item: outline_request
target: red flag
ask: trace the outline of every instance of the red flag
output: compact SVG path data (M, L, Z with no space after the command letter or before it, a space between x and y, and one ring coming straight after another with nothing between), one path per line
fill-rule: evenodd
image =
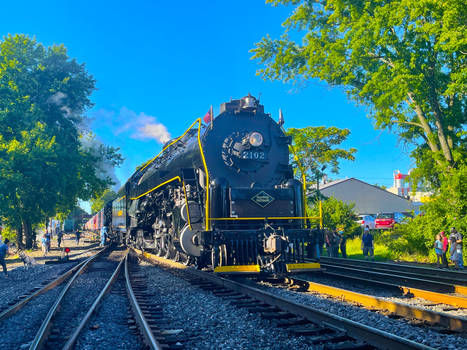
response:
M212 119L212 117L210 112L209 110L203 118L203 121L206 123L210 123Z

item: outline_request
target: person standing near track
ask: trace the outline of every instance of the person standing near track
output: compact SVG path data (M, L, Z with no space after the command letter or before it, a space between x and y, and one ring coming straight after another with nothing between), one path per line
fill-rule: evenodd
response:
M76 241L76 245L79 245L80 235L81 234L79 230L77 229L75 232Z
M46 252L48 253L50 252L51 242L51 235L47 230L45 234L46 246Z
M43 254L43 256L46 256L47 254L47 242L45 234L43 234L41 238L41 246Z
M100 245L101 247L105 246L106 239L107 233L107 227L105 226L104 225L101 229L100 235L101 241Z
M63 235L63 232L60 230L58 230L56 234L57 236L57 245L59 249L61 246L62 239Z
M370 255L370 259L374 262L374 248L373 235L369 232L369 228L367 225L366 227L368 230L365 230L362 239L361 249L362 249L365 260L368 260L368 254Z
M448 268L448 261L446 255L448 250L449 244L449 242L444 231L441 231L440 236L441 234L442 250L442 261L443 267Z
M5 260L6 257L9 253L9 249L8 245L9 241L6 237L4 241L1 245L0 243L0 264L3 268L4 273L6 277L8 277L7 268Z
M327 253L328 257L334 257L334 235L332 230L328 229L326 229L325 234L325 241Z
M453 227L452 227L450 233L451 231L451 236L449 237L454 237L455 239L455 252L457 255L457 264L458 268L463 269L463 239L461 234Z
M443 245L440 234L437 234L436 237L434 245L435 252L437 257L437 266L439 269L440 265L441 260L442 262L443 249Z
M344 231L341 227L340 229L339 227L338 232L340 240L339 241L339 245L341 252L343 258L347 258L346 249L346 244L347 238L344 233Z

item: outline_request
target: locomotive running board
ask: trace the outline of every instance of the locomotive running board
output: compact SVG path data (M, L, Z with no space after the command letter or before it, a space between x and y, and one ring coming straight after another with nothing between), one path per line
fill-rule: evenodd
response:
M287 272L292 273L298 273L316 271L321 271L321 268L320 263L296 263L292 264L286 264L286 268Z
M214 273L225 274L256 274L260 273L260 266L258 265L235 265L231 266L220 266L216 267L215 266Z

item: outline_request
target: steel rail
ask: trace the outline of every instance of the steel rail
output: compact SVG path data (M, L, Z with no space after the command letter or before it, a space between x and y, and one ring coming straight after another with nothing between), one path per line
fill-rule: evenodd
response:
M104 248L94 255L86 260L70 279L63 289L59 295L57 299L49 311L40 328L30 346L29 350L36 350L41 348L48 334L48 332L52 324L52 320L55 315L59 309L59 307L64 298L65 294L69 291L70 287L76 279L98 256L104 252L108 248Z
M277 307L281 309L302 317L312 322L316 323L323 324L334 329L346 331L349 335L357 340L363 341L377 348L390 350L394 349L403 350L429 350L433 348L415 342L371 327L333 314L291 301L262 290L231 280L216 275L186 267L186 266L145 252L141 254L150 261L178 269L186 269L190 274L215 284L243 294Z
M123 264L128 253L128 249L124 256L119 263L117 267L108 281L82 320L78 326L63 347L62 350L68 350L73 348L81 332L86 325L89 321L106 294L109 292L112 286L117 279L121 271Z
M130 279L128 264L128 254L125 258L125 264L124 268L125 274L126 288L128 293L128 297L136 319L139 325L147 346L154 350L162 350L163 348L160 343L156 340L146 319L140 307L133 290Z
M432 311L403 303L391 301L386 299L352 291L305 280L293 277L288 277L284 280L290 284L299 286L307 290L326 294L350 302L357 303L368 309L385 310L400 316L418 319L433 324L439 324L453 331L467 331L467 319L460 317L450 315L445 313Z
M455 282L462 285L467 285L467 272L420 266L415 266L404 264L399 264L387 262L375 262L363 260L337 258L321 257L321 261L324 263L337 264L347 266L361 267L367 269L369 268L381 271L393 271L401 274L406 273L410 276L423 276L425 279L430 278L435 279L441 282L445 282L450 283Z
M409 296L422 298L426 300L438 303L445 304L457 307L463 308L467 308L467 298L444 293L440 293L426 290L389 283L390 282L373 281L366 279L360 277L329 272L325 271L324 274L328 276L340 278L344 278L349 280L356 281L363 284L369 284L379 286L383 288L393 289L399 291L405 295Z
M379 272L367 270L359 268L325 263L321 263L321 265L325 270L324 274L331 273L335 275L340 275L345 278L350 275L353 276L357 275L358 276L366 279L399 284L404 284L405 286L448 293L456 293L464 294L464 287L467 291L467 287L430 280L422 278L399 275L395 275L394 272Z
M59 285L84 264L87 260L84 260L63 274L58 277L54 280L38 290L26 298L19 301L6 310L0 313L0 321L1 321L12 315L21 309L29 302L38 296Z

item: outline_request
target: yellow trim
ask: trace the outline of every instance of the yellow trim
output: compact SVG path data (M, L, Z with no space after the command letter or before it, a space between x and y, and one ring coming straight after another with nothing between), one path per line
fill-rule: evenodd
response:
M203 150L201 141L200 134L202 123L201 118L196 119L190 126L183 134L161 150L156 156L151 159L142 167L137 171L142 171L165 151L169 147L180 140L187 134L189 130L191 130L196 123L198 123L198 142L200 150L202 160L204 168L206 175L206 201L205 205L206 227L206 231L210 230L209 213L209 174L206 163ZM129 198L133 200L137 199L165 184L170 181L176 178L174 178L159 185L147 192L139 196L134 198Z
M187 210L187 216L188 224L191 231L192 229L190 220L189 209L188 200L186 192L185 183L186 182L182 181L183 188L185 199L186 206Z
M319 200L319 213L320 217L319 215L320 223L320 229L323 229L323 223L322 208L322 202L323 201Z
M120 201L127 196L125 195L121 197L117 199L116 198L116 202Z
M301 177L302 179L302 201L303 209L306 216L307 211L307 207L306 188L306 174L302 165L298 157L292 144L289 146L300 170L302 175ZM282 131L286 136L286 131L283 126L281 126ZM307 224L306 217L304 220L305 228L307 228Z
M165 147L154 157L147 162L144 166L139 169L139 171L141 171L143 170L157 158L169 147L180 140L182 138L186 135L191 128L195 125L198 120L202 120L200 119L199 119L194 122L191 125L182 135Z
M206 177L206 190L205 213L206 221L205 226L205 230L208 231L210 230L209 205L209 173L207 167L205 158L200 137L200 133L202 122L200 117L197 121L199 122L198 133L198 142L200 150L201 156L205 171ZM213 118L212 114L210 118Z
M291 272L299 270L318 269L320 269L321 268L320 263L296 263L292 264L286 264L286 266L287 272Z
M232 217L228 217L230 218L213 218L209 219L212 221L231 220L256 220L275 219L275 220L282 219L302 219L307 220L305 219L313 220L317 220L321 218L317 217L242 217L238 218Z
M175 177L164 182L160 184L146 192L136 197L132 198L129 199L134 200L135 200L140 198L151 192L164 185L175 180L179 180L177 181L181 182L181 178L178 176Z
M219 266L214 269L215 274L216 273L259 273L260 271L260 266L258 265L235 265L231 266Z

